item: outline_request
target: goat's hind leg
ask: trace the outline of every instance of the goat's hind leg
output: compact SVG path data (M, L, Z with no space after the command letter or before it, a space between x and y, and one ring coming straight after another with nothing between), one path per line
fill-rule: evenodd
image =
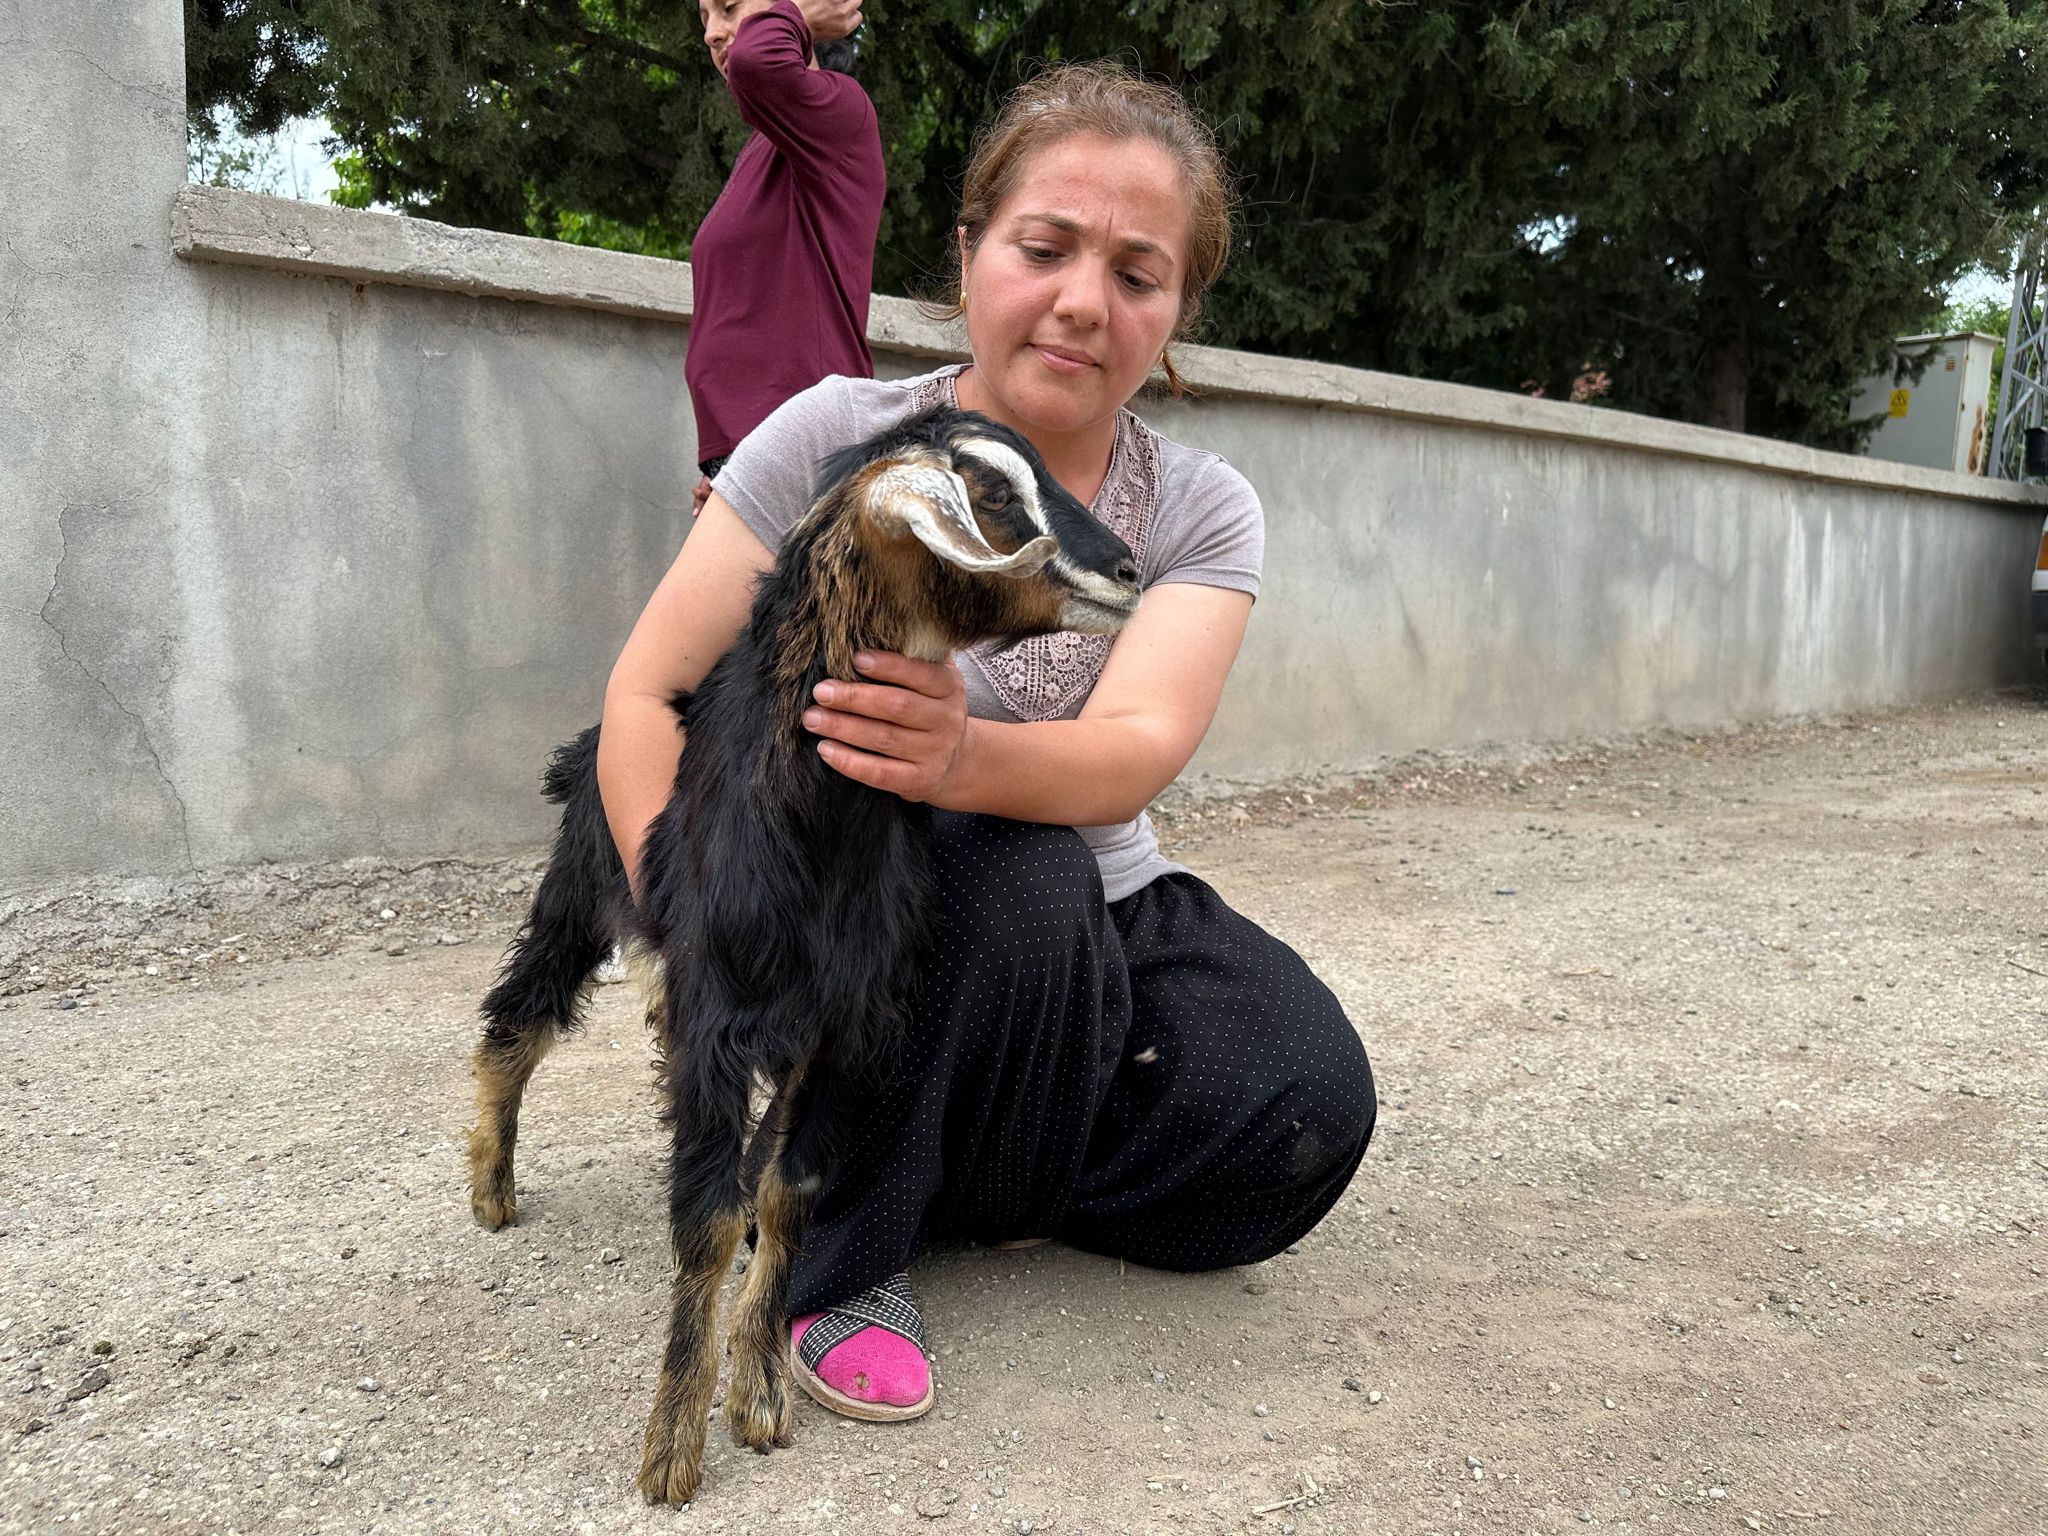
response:
M513 1162L519 1111L525 1085L554 1040L552 1030L502 1031L488 1026L473 1055L473 1072L477 1086L477 1122L468 1135L472 1215L481 1226L494 1231L517 1220Z
M760 1159L754 1199L756 1245L731 1331L731 1376L724 1405L727 1427L735 1443L762 1452L792 1444L794 1416L787 1360L788 1323L785 1313L790 1271L819 1181L796 1166L803 1150L790 1134L791 1125L807 1099L795 1076L777 1094L756 1135L771 1139Z
M590 977L610 945L614 922L602 898L605 870L584 839L573 838L566 826L523 929L513 942L501 975L481 1005L486 1024L472 1060L477 1094L477 1120L468 1143L472 1211L478 1223L493 1231L515 1220L514 1155L522 1093L539 1063L560 1036L577 1029Z

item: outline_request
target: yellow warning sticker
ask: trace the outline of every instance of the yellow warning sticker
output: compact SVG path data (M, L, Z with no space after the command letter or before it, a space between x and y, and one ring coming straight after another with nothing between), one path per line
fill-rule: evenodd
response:
M1911 389L1900 388L1891 391L1889 399L1889 416L1894 419L1905 418L1908 414L1911 395Z

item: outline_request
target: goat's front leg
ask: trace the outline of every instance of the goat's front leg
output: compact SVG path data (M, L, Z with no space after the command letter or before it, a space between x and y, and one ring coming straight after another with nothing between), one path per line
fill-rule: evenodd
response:
M701 1101L677 1104L671 1171L670 1209L674 1262L669 1333L655 1400L646 1428L638 1484L650 1503L688 1503L700 1484L707 1420L717 1376L715 1334L719 1290L745 1226L740 1187L740 1118L707 1113Z
M788 1126L792 1100L802 1097L791 1084L779 1092L757 1135L773 1138L760 1162L754 1200L756 1245L731 1331L731 1376L725 1402L726 1423L734 1442L761 1453L793 1443L793 1410L787 1361L788 1331L786 1308L789 1275L818 1182L794 1169Z

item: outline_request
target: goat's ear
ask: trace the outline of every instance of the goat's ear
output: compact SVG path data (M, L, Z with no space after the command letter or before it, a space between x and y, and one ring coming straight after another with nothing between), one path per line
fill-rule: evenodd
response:
M868 487L868 516L887 533L912 533L935 557L973 573L1023 577L1038 572L1058 550L1057 540L1049 536L1036 537L1012 554L1003 554L988 543L972 510L963 480L951 471L927 465L897 465L875 476Z

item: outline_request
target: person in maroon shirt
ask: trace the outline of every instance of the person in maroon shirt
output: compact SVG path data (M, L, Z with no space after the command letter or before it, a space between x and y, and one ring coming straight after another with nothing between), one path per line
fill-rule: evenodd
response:
M815 46L846 38L862 21L857 0L700 0L706 44L752 134L692 244L693 322L684 374L696 417L701 478L692 509L700 511L718 467L740 440L787 399L829 375L873 376L866 334L874 250L886 184L874 104L851 75L819 66Z

